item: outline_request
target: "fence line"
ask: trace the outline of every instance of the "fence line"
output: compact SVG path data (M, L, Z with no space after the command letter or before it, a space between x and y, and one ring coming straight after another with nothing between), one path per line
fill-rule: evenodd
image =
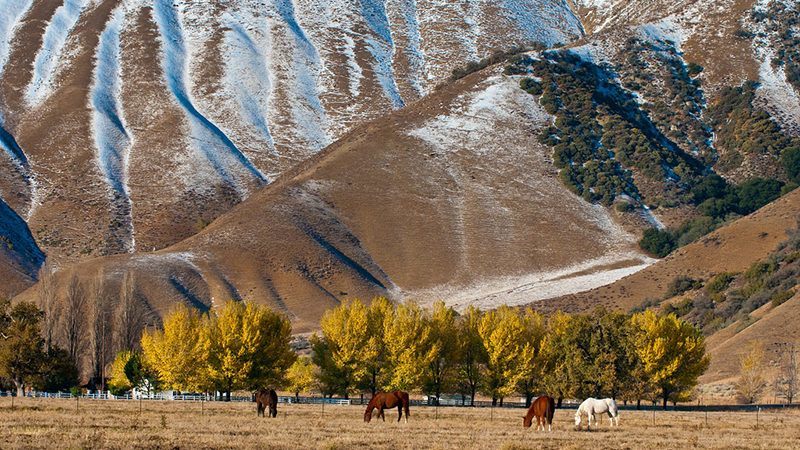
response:
M132 400L154 401L225 402L222 396L200 394L166 393L113 395L107 392L90 392L79 395L80 399L96 400L121 401ZM686 405L668 406L667 411L690 412L751 412L789 408L794 409L800 409L800 403L787 404L716 405ZM368 397L340 398L298 396L278 396L278 402L285 404L365 405L370 401ZM526 408L525 402L504 402L502 406L498 404L493 406L491 401L475 401L472 406L468 401L452 400L441 400L439 407L518 408ZM24 398L39 398L72 399L76 398L71 392L58 392L54 393L33 391L25 392ZM643 404L639 407L634 404L623 404L619 402L619 409L629 411L641 410L646 411L664 411L661 405ZM579 401L567 400L561 404L560 409L574 409L578 407ZM252 402L252 396L230 396L230 402ZM425 400L411 399L411 406L438 406ZM15 391L0 391L0 397L6 397L15 396Z

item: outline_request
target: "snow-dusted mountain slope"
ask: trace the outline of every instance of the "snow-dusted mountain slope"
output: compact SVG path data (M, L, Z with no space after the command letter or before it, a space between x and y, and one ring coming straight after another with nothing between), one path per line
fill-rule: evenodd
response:
M253 195L194 236L168 248L152 253L103 257L65 268L57 276L61 287L74 272L86 282L99 281L113 292L125 272L135 275L137 295L157 317L181 301L206 309L230 298L262 302L289 315L297 332L314 330L324 311L344 300L385 295L395 299L412 298L424 301L441 298L460 308L470 302L484 307L582 291L613 281L653 263L636 248L636 237L618 224L619 212L582 200L559 181L547 148L535 138L552 120L532 96L519 89L519 78L503 76L503 66L494 66L449 85L406 108L359 127L316 156ZM505 292L513 288L513 300ZM22 295L34 295L35 288Z
M70 258L160 248L200 231L210 221L289 168L322 149L356 125L420 99L457 68L492 51L534 41L550 44L571 41L583 34L580 22L563 0L446 1L436 0L271 0L267 1L145 0L0 0L0 196L28 221L39 242L53 256Z

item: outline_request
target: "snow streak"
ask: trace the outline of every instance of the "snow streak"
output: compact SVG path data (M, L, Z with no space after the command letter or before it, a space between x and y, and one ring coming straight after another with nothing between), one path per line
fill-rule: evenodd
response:
M400 108L404 106L395 78L392 64L394 49L394 44L384 3L376 0L361 0L362 15L369 27L379 40L370 37L366 39L368 50L375 60L374 70L380 84L387 98L391 101L394 108Z
M287 58L288 55L274 55L291 60L288 70L289 76L289 88L291 92L288 96L292 118L299 135L316 151L325 147L331 142L325 130L327 120L325 112L320 100L317 81L319 70L322 65L318 51L296 19L294 6L292 0L276 0L271 18L271 33L275 34L276 29L284 26L288 28L291 50L291 58ZM280 65L275 62L274 67L285 70L285 65ZM267 55L270 60L277 61L277 58L271 58Z
M234 96L244 117L261 135L268 144L271 151L275 153L275 148L269 125L267 121L268 102L272 87L265 57L262 53L259 45L245 28L239 23L232 20L228 24L230 30L226 35L226 48L230 50L227 55L226 84L232 88Z
M127 184L127 171L130 154L131 138L126 130L120 98L121 83L120 48L120 29L124 19L124 10L116 9L100 37L95 57L96 65L90 99L92 114L93 135L97 151L98 165L113 194L112 202L116 215L121 218L121 237L122 250L129 252L134 250L132 207Z
M2 74L9 57L11 42L14 30L19 21L31 6L33 0L0 0L0 74Z
M26 91L25 96L27 102L32 105L39 105L49 93L59 66L60 59L70 33L77 23L84 8L88 2L87 0L65 0L63 4L56 10L44 33L42 46L35 58L33 73L33 77Z
M260 183L266 183L266 178L221 130L195 107L187 86L187 50L183 34L183 30L176 11L171 0L155 0L153 10L162 39L163 47L163 57L162 64L168 88L185 113L191 129L191 136L197 148L211 164L221 178L241 188L236 182L238 170L242 168Z

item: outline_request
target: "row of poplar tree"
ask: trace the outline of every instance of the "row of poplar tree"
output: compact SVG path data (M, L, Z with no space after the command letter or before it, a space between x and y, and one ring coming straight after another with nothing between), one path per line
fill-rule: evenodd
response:
M181 306L165 318L162 330L145 330L141 342L141 352L121 352L114 361L110 383L111 390L124 390L135 386L186 391L221 391L229 397L231 391L271 386L295 392L348 396L383 390L402 390L424 393L439 399L444 393L460 395L473 404L476 394L483 394L502 404L503 399L518 393L527 400L545 393L557 398L610 397L632 402L649 401L688 401L700 375L709 367L703 337L695 327L671 314L662 316L650 310L633 315L599 310L587 315L572 315L559 312L546 317L530 309L504 307L484 312L472 307L460 314L440 301L426 309L413 302L395 304L384 298L375 298L368 305L355 299L325 313L321 321L321 333L310 337L310 356L297 357L291 346L291 325L284 316L252 303L229 302L212 315L204 315Z
M611 397L638 403L642 400L684 401L690 398L698 378L709 365L703 337L695 327L673 315L659 315L651 310L632 315L600 310L588 315L572 315L559 312L547 317L530 309L503 307L484 312L472 307L460 314L438 301L429 310L410 302L397 305L379 297L368 305L356 300L327 312L321 320L322 335L311 337L312 359L320 389L325 393L347 395L357 392L398 389L422 392L440 399L441 393L460 394L472 403L478 392L497 402L516 393L530 401L536 395L549 394L561 402L564 398Z

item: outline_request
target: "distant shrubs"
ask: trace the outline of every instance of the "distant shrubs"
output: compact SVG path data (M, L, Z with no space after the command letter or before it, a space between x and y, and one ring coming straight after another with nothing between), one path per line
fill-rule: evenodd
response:
M705 288L706 292L710 294L717 294L726 290L731 283L734 279L735 275L731 273L726 272L717 275L706 283Z
M707 114L710 123L716 132L717 147L723 155L742 153L746 155L771 155L777 159L785 149L797 146L797 142L783 133L779 126L768 113L754 105L757 83L750 81L738 87L727 87L722 90L717 99L708 109ZM728 170L735 168L731 162L724 159L720 161L726 165Z
M666 294L666 298L670 298L684 293L688 291L697 289L702 286L702 282L700 281L684 275L678 275L669 284Z
M713 231L731 219L751 213L780 197L784 190L784 183L775 179L752 178L737 186L731 185L717 174L710 174L697 183L691 190L691 197L702 215L688 220L676 229L647 231L640 242L640 247L652 255L662 257L675 249L688 244Z
M672 302L662 307L665 313L674 313L702 329L705 334L709 334L736 321L740 321L740 327L745 327L755 319L749 314L767 304L777 307L793 297L797 293L800 276L800 256L797 249L800 244L800 231L789 231L789 238L773 253L765 259L754 263L742 274L722 273L715 276L706 282L704 289L678 302ZM672 298L698 286L701 281L677 277L668 288L666 299Z
M506 61L515 56L528 51L539 51L543 50L547 47L541 43L535 42L525 46L515 46L505 50L499 50L495 51L488 56L478 61L470 61L463 67L454 69L449 78L450 82L456 81L468 75L483 69L491 65Z
M644 230L643 238L639 242L640 247L651 255L661 258L666 256L674 250L678 246L672 234L667 230L662 230L655 228Z
M783 167L789 180L800 185L800 147L791 147L786 149L782 152L781 159Z
M525 77L520 80L520 87L528 93L535 96L540 96L543 92L542 85L537 81L529 77Z

